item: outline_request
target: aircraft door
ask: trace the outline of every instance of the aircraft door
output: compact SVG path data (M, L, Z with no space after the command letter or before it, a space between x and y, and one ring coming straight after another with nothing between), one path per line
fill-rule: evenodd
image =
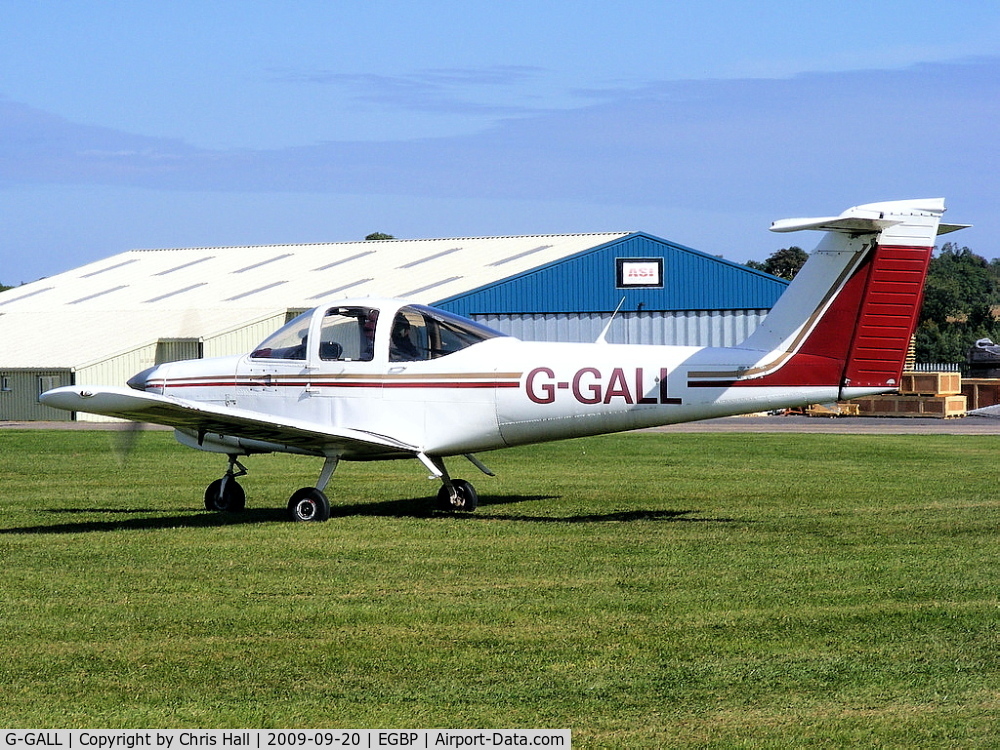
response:
M332 425L363 429L384 430L386 421L382 400L385 353L384 334L380 329L380 310L374 307L346 305L328 308L318 315L315 324L316 347L310 350L312 376L309 396L317 402L318 412L324 421Z
M480 442L494 447L498 431L496 415L496 395L491 372L480 371L474 358L467 349L483 340L482 333L470 323L429 308L413 305L399 309L393 318L388 341L388 366L384 402L394 410L397 429L393 434L407 441L436 450L447 451L460 444L470 450Z
M310 331L314 311L309 311L295 318L266 339L248 356L241 359L237 368L236 379L236 394L237 406L284 416L297 416L295 406L301 393L308 383L309 371L308 367Z

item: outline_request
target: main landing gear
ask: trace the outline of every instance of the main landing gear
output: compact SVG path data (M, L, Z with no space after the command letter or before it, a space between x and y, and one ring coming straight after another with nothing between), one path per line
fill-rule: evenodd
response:
M303 487L293 493L287 504L290 519L295 522L326 521L331 517L331 506L324 491L339 464L339 457L327 457L315 487ZM437 495L437 508L446 511L472 512L478 507L479 498L474 486L466 480L451 478L441 458L437 457L432 458L420 453L418 457L443 484ZM245 491L236 479L247 474L247 469L239 462L237 454L229 454L229 466L224 476L209 485L205 493L205 506L207 510L236 512L244 510L246 501ZM491 477L495 475L475 457L468 453L467 458L484 473Z
M305 487L298 490L291 496L287 506L291 520L296 521L327 521L331 513L330 502L323 491L333 474L339 461L336 457L328 457L325 463L316 487ZM229 465L224 476L209 485L205 493L205 508L210 511L224 511L235 512L244 510L246 499L245 491L236 480L249 472L239 461L237 455L229 455Z
M442 457L430 457L420 452L417 457L428 467L434 475L442 481L442 486L437 495L437 505L440 510L449 511L472 512L478 507L479 500L477 492L471 482L463 479L452 479L445 466ZM485 474L489 476L495 476L493 472L471 454L466 454L466 458Z
M327 457L316 487L305 487L298 490L291 496L287 506L291 520L298 522L306 522L311 521L322 522L328 520L331 514L331 509L329 501L324 491L339 462L339 457Z

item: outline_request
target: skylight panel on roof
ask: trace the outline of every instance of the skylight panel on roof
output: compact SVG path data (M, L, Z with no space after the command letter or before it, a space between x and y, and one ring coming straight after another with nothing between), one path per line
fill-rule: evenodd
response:
M375 250L368 250L363 252L357 253L348 257L336 260L332 262L317 268L313 271L323 271L334 267L375 253Z
M172 273L198 264L210 260L214 259L214 256L208 256L193 260L172 268L153 274L156 276L164 276Z
M129 287L126 285L120 285L74 300L67 304L76 304L91 300Z
M15 298L9 299L4 299L0 304L1 305L6 305L49 291L55 288L50 286L27 293Z
M408 297L434 288L440 286L459 280L464 277L458 276L454 276L447 279L441 280L419 288L411 290L400 296L404 297Z
M120 268L129 264L137 262L138 259L132 258L110 266L82 275L80 278L90 278L103 273Z
M154 303L192 290L199 287L207 285L207 282L202 282L191 285L187 287L163 294L153 298L144 301L144 303Z
M460 246L442 251L420 259L405 264L398 267L398 269L408 269L416 266L439 258L461 250Z
M491 267L497 267L516 260L553 247L551 244L547 244L515 254L488 264Z
M234 301L240 299L265 291L287 283L287 281L278 281L228 298L224 301Z
M373 278L366 278L364 279L358 280L334 289L311 296L309 299L319 299L327 296L331 296L347 290L373 281Z
M234 271L231 273L241 273L258 268L285 258L292 257L293 253L284 253L284 254L256 263Z

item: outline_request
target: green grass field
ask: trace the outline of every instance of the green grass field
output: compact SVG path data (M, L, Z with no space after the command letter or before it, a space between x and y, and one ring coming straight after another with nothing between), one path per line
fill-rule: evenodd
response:
M148 432L125 469L116 464L106 432L0 430L0 723L5 727L141 727L572 728L575 747L996 747L1000 741L1000 470L1000 437L631 433L482 455L500 477L484 478L462 459L452 460L453 473L476 481L483 506L473 515L449 516L428 509L438 486L416 461L342 465L329 490L335 516L326 524L286 523L283 504L294 489L314 483L322 461L281 455L250 458L246 513L227 515L201 511L204 487L223 472L226 459L181 448L167 432Z

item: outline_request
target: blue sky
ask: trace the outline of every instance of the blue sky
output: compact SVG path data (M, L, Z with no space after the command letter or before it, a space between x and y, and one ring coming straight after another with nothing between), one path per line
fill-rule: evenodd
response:
M945 196L952 222L976 224L953 239L990 258L1000 255L1000 4L984 0L883 2L661 2L377 0L339 2L0 0L0 282L17 285L132 248L343 241L381 230L402 238L642 230L742 263L794 243L811 249L816 237L775 235L766 230L773 219L831 214L870 201Z

